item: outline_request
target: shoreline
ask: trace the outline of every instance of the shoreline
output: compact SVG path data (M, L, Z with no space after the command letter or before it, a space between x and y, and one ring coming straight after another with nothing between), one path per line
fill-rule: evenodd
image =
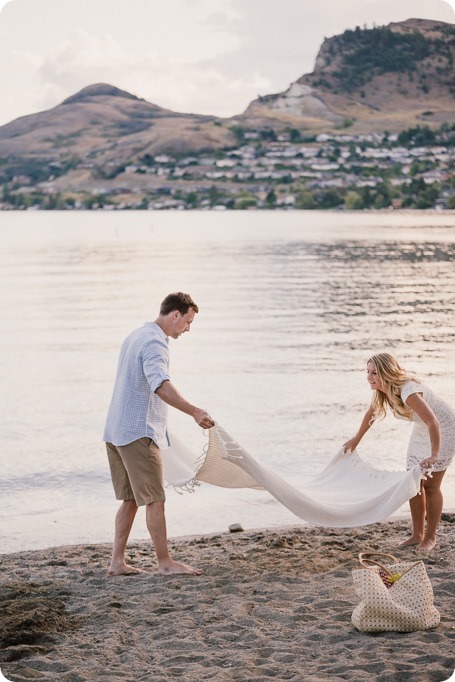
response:
M3 551L0 551L0 558L3 557L25 553L52 551L80 546L102 546L107 545L111 546L113 538L113 527L112 530L112 537L105 540L78 539L77 541L66 543L51 544L40 547L25 547ZM275 525L265 527L261 526L245 528L242 533L265 532L271 532L284 533L291 529L295 530L309 528L321 528L323 533L324 528L311 525L310 523L296 517L296 522L292 523ZM168 533L168 540L174 542L183 542L202 537L210 538L216 535L230 534L227 525L221 530L174 535ZM393 515L385 519L380 523L385 524L400 521L407 521L411 523L410 511L408 510ZM147 537L130 537L129 543L134 544L150 542L148 538L148 533L144 528L144 535ZM443 517L455 517L455 508L451 509L444 509L443 513ZM371 526L365 526L366 529Z
M112 544L83 544L4 554L2 576L3 650L0 664L3 675L12 682L35 679L75 682L107 679L120 682L174 680L180 678L193 682L204 680L263 680L271 678L312 682L339 680L401 682L410 679L441 682L450 678L455 668L455 655L450 655L455 637L455 516L445 512L447 519L441 522L437 548L429 555L419 555L411 548L396 548L409 529L408 519L390 520L360 528L338 529L303 526L216 533L169 539L171 553L176 559L202 568L203 576L161 576L155 573L155 560L148 541L132 541L127 550L128 561L148 572L135 576L108 577L106 572ZM352 586L351 569L358 566L357 555L360 550L382 551L406 560L423 560L432 583L441 623L435 630L411 633L360 634L351 624L351 614L358 602Z

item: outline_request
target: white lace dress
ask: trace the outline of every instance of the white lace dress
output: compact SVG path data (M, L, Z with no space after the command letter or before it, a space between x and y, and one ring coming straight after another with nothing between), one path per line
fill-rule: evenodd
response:
M441 440L440 457L434 465L434 471L444 471L450 464L455 454L455 410L423 384L410 380L403 385L401 392L401 397L404 403L411 394L420 393L439 421L441 434ZM413 411L413 429L407 452L407 470L411 469L423 459L431 456L431 446L428 428L419 416Z

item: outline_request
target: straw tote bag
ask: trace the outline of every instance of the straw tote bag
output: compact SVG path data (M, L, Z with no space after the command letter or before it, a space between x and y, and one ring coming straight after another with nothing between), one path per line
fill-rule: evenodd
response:
M355 609L351 619L353 624L358 630L366 632L396 631L407 632L430 629L436 627L440 621L440 614L434 606L432 586L422 561L400 561L391 555L380 553L359 553L359 561L361 568L351 570L355 591L361 601ZM370 557L379 558L388 561L387 565L380 563Z

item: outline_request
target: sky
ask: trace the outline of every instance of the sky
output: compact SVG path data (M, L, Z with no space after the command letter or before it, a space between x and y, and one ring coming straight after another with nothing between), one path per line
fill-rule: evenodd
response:
M0 126L20 116L51 108L86 86L101 82L109 83L163 107L181 112L207 114L226 117L242 113L256 96L284 91L301 76L312 71L317 53L324 38L343 32L347 27L383 25L412 17L438 20L455 23L455 0L126 0L0 0Z

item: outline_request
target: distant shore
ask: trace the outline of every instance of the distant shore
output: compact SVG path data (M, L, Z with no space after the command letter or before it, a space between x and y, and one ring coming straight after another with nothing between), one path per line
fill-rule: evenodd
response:
M413 549L395 547L409 531L409 521L401 519L354 529L333 529L298 527L196 536L170 541L174 558L202 568L202 577L163 577L156 574L153 552L146 541L132 543L128 550L128 561L148 572L132 577L107 577L106 572L111 546L87 544L2 555L2 638L1 672L11 682L33 679L73 682L108 679L113 681L208 680L259 680L274 679L313 682L340 680L395 682L410 680L441 682L451 677L455 668L453 649L455 614L455 516L447 512L442 521L436 550L428 556L417 555ZM441 624L432 632L367 634L356 631L349 620L358 601L352 586L351 569L357 566L357 554L362 549L391 553L400 558L423 559L433 585L436 606L441 614Z

